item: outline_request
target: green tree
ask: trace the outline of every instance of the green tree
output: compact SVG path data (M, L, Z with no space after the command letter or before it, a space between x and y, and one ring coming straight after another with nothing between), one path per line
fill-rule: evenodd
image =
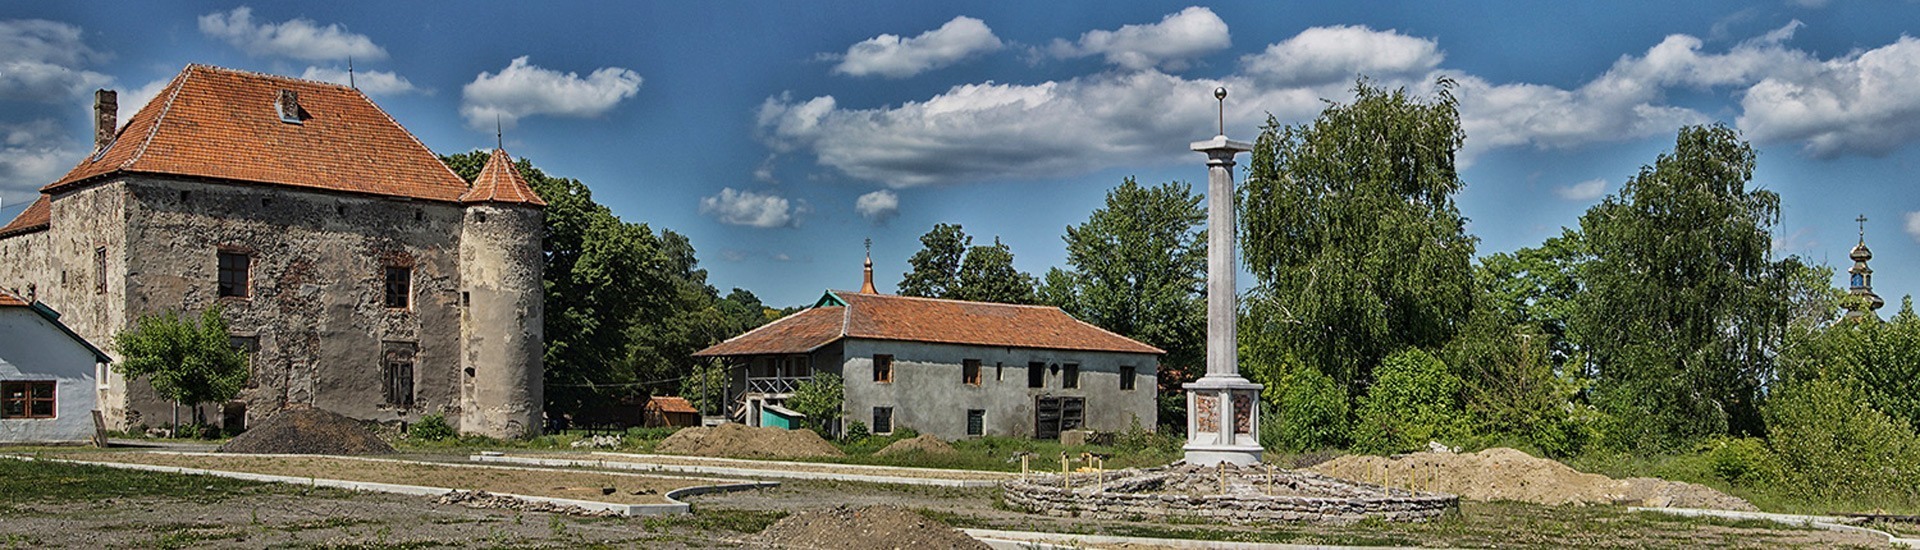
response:
M1754 150L1731 129L1720 125L1681 128L1674 151L1663 155L1582 216L1580 224L1591 259L1581 271L1582 291L1569 329L1588 354L1597 379L1596 402L1615 421L1607 436L1618 447L1642 449L1673 449L1714 434L1757 434L1761 428L1757 405L1763 383L1773 373L1772 360L1788 317L1788 284L1797 263L1772 262L1770 230L1777 222L1780 198L1770 191L1746 189L1754 167Z
M1799 338L1779 356L1781 377L1787 384L1829 378L1844 380L1856 386L1871 406L1916 431L1920 431L1920 315L1916 315L1910 298L1903 299L1900 311L1885 322L1867 319L1857 322L1837 322Z
M960 285L958 277L963 258L971 244L972 239L964 233L960 225L940 223L936 225L927 233L919 238L924 247L909 258L910 271L905 272L897 290L902 296L948 298Z
M840 377L831 373L816 373L808 380L798 385L793 394L785 403L788 408L805 416L808 427L818 432L824 437L831 437L829 430L833 422L841 417L844 400L844 385Z
M1859 382L1837 377L1794 382L1784 385L1764 408L1770 433L1769 442L1787 474L1789 485L1814 500L1828 500L1894 497L1911 503L1920 496L1920 439L1912 428L1869 406Z
M195 422L200 420L200 404L210 402L225 402L236 396L250 375L247 354L232 345L228 328L220 307L216 305L203 311L197 320L182 317L174 311L141 316L134 328L114 334L112 347L123 359L113 364L115 370L129 377L146 377L159 395L180 404L190 404L193 408Z
M1013 265L1014 257L1008 246L1004 244L996 237L992 245L983 245L970 247L955 277L960 285L944 297L961 300L1017 304L1034 304L1036 281L1031 275L1018 271Z
M1258 280L1241 324L1243 338L1256 341L1246 348L1261 353L1288 353L1334 377L1354 395L1363 394L1374 366L1391 353L1412 347L1438 348L1451 338L1473 304L1471 262L1475 245L1452 198L1463 186L1454 159L1464 139L1450 80L1441 79L1437 97L1427 102L1409 96L1404 89L1389 92L1360 81L1353 103L1331 106L1309 125L1282 126L1271 116L1254 146L1241 202L1241 240L1246 266Z
M1486 317L1475 321L1487 327L1505 326L1523 330L1532 337L1529 343L1545 349L1554 366L1567 365L1577 350L1569 336L1568 323L1574 316L1576 296L1581 292L1580 269L1591 258L1585 253L1584 235L1571 229L1564 229L1561 235L1547 240L1539 247L1521 249L1513 253L1495 253L1481 258L1474 272L1478 289L1474 315L1479 316L1485 308Z
M1440 360L1422 350L1412 349L1391 355L1380 365L1378 378L1360 402L1353 437L1355 451L1385 453L1415 450L1434 440L1448 440L1469 434L1471 419L1461 406L1460 396L1464 383Z
M1175 182L1151 187L1141 186L1130 176L1118 187L1108 191L1104 207L1094 211L1085 223L1066 228L1067 271L1050 271L1041 290L1041 302L1057 306L1086 322L1168 351L1161 364L1175 368L1198 370L1204 359L1206 241L1204 209L1188 184Z
M1263 390L1264 401L1269 403L1262 418L1260 439L1264 447L1286 452L1304 452L1345 446L1349 440L1349 404L1345 391L1334 380L1318 370L1298 363L1290 358L1281 358L1282 364L1259 369L1262 373L1279 373L1278 378L1267 381Z

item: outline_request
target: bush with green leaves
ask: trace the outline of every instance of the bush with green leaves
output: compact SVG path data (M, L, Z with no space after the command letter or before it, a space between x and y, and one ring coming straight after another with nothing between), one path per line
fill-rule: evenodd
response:
M436 413L422 416L419 421L410 426L407 433L410 438L428 441L438 441L448 439L458 435L455 429L450 425L442 414Z
M1301 452L1345 446L1349 437L1349 406L1344 389L1332 377L1288 358L1282 360L1278 378L1266 383L1262 395L1269 404L1264 407L1259 437L1263 447L1286 452Z
M856 420L849 422L844 431L842 440L851 443L857 443L871 436L868 426L863 422Z
M1700 445L1697 451L1704 454L1715 477L1736 485L1750 487L1765 486L1778 481L1783 475L1779 461L1765 441L1757 438L1716 437Z
M1770 434L1769 441L1790 485L1798 487L1810 498L1829 499L1920 498L1920 439L1911 428L1872 408L1859 383L1845 378L1823 378L1793 383L1780 388L1763 410Z
M1389 355L1375 372L1378 376L1359 403L1358 420L1353 433L1353 446L1356 451L1381 454L1421 449L1430 441L1452 440L1470 434L1470 417L1461 405L1462 380L1449 371L1445 363L1424 351L1413 349Z
M221 307L216 305L202 311L198 319L184 318L177 312L142 315L133 328L114 334L112 346L122 359L112 364L115 370L128 377L146 377L159 395L180 404L191 405L197 413L200 403L225 402L236 396L250 375L248 358L245 352L233 346Z
M786 407L805 416L806 426L825 438L832 439L832 435L828 431L834 421L840 418L844 401L844 384L840 377L832 373L815 373L810 379L798 385L793 394L785 403Z

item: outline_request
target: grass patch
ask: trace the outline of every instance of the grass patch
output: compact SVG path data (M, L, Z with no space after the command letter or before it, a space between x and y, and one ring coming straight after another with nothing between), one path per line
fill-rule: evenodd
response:
M645 531L653 533L663 533L674 527L685 527L704 532L715 531L724 531L738 533L757 533L789 515L787 511L751 510L720 508L701 508L694 510L692 514L647 517L642 520L642 525Z
M282 492L295 492L299 488L277 487L264 483L201 475L187 475L127 470L100 466L41 461L30 461L0 458L0 492L15 502L91 502L110 498L163 497L201 503L216 502L237 496Z
M1650 477L1701 484L1744 499L1766 512L1813 515L1832 515L1873 511L1901 515L1920 515L1920 501L1893 492L1877 497L1815 500L1807 497L1808 491L1780 481L1740 484L1731 483L1717 476L1708 457L1701 453L1694 453L1640 456L1623 453L1590 453L1565 462L1578 470L1606 475L1613 478Z

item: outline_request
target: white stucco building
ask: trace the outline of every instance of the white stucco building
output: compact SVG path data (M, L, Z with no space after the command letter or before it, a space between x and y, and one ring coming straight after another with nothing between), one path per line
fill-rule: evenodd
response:
M93 413L97 408L98 384L110 360L105 354L61 323L57 312L43 304L0 290L0 444L82 444L91 442L96 434Z

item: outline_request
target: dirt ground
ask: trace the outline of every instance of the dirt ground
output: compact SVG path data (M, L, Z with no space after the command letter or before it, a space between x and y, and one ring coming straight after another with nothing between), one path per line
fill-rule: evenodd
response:
M713 482L674 477L641 476L623 473L549 469L525 469L320 457L265 457L261 456L119 452L55 456L90 461L132 463L302 477L413 485L630 504L666 504L664 493L682 487L709 484ZM603 490L609 487L616 489L610 493Z
M719 458L607 453L587 454L558 452L554 453L506 453L511 457L598 461L650 465L694 466L783 470L801 472L970 480L1000 481L1019 477L1018 473L992 472L973 470L960 470L818 463L762 461Z
M1308 469L1332 476L1393 486L1449 493L1476 500L1511 500L1541 504L1624 504L1658 507L1702 508L1756 511L1751 503L1702 485L1649 478L1613 479L1602 475L1580 472L1557 461L1535 457L1511 448L1493 448L1474 453L1457 454L1425 452L1396 457L1354 455L1342 456Z
M660 442L655 449L657 453L717 457L764 458L782 459L844 456L842 451L828 443L810 430L788 430L770 427L749 427L739 424L727 423L712 427L698 427L681 429Z

